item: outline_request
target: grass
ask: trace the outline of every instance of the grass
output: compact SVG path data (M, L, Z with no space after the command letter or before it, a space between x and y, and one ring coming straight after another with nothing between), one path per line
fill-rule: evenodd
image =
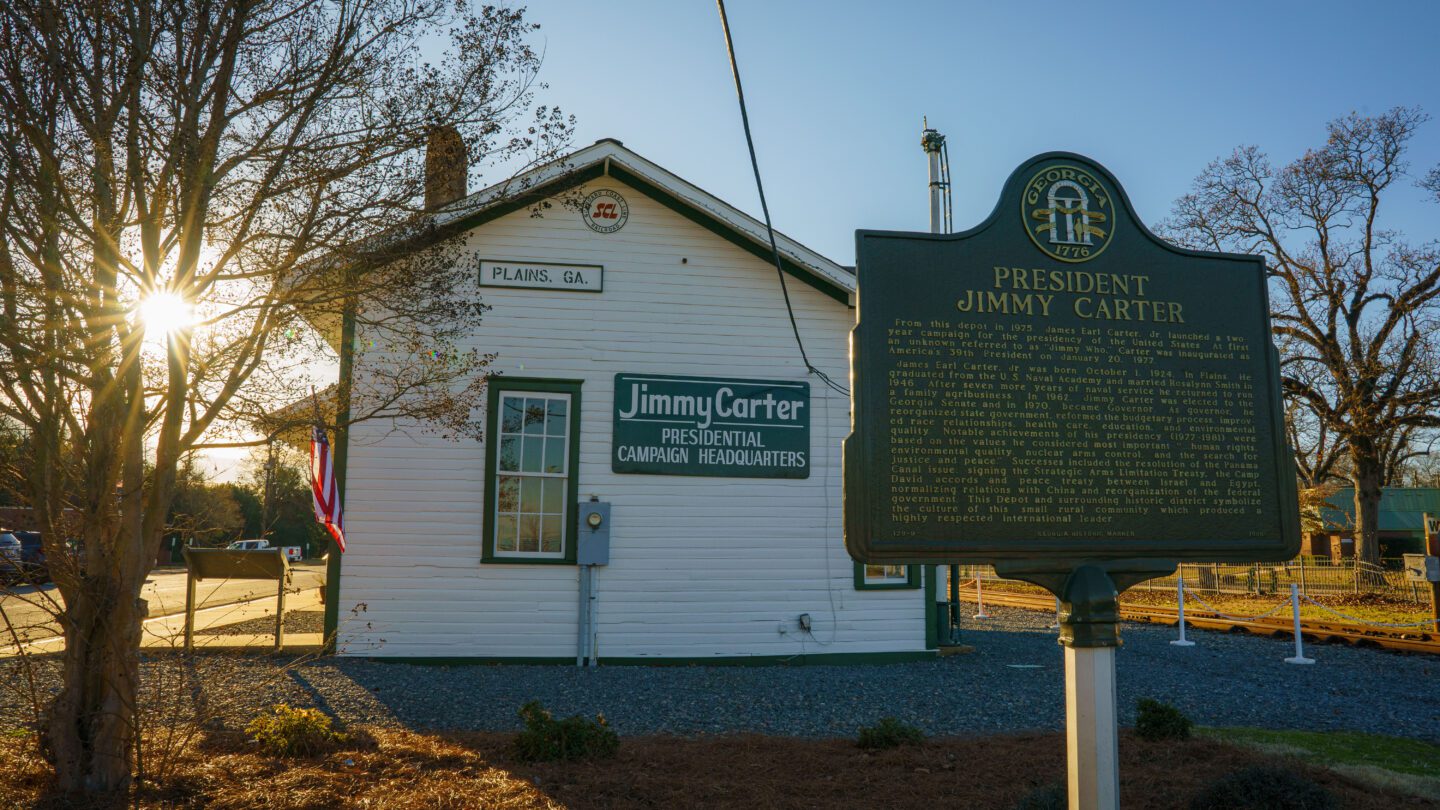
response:
M1423 622L1430 619L1429 606L1414 603L1389 601L1363 594L1358 596L1315 596L1317 601L1335 611L1366 621L1384 624ZM1283 602L1288 603L1277 615L1283 618L1291 617L1288 594L1257 596L1204 594L1200 596L1207 603L1230 615L1253 616L1268 611ZM1142 588L1125 593L1120 600L1125 604L1166 606L1172 608L1176 606L1174 591L1147 591ZM1320 624L1343 624L1349 621L1302 601L1300 614L1302 621ZM1202 614L1209 612L1187 595L1187 612ZM1425 627L1416 627L1416 632L1425 631Z
M1227 744L1247 747L1266 754L1291 756L1379 788L1440 801L1440 746L1413 739L1346 731L1326 732L1239 728L1203 728L1197 730L1198 735Z
M1283 747L1303 752L1306 758L1324 765L1351 765L1371 767L1412 775L1440 778L1440 746L1413 739L1346 731L1326 732L1279 730L1240 727L1236 728L1200 728L1197 733L1225 742L1255 746Z
M1374 594L1355 594L1316 595L1314 599L1332 610L1370 622L1384 624L1405 624L1430 621L1431 617L1429 604L1390 599ZM1252 595L1201 593L1200 598L1223 612L1238 616L1254 616L1268 611L1290 598L1287 592L1258 596ZM1176 608L1174 583L1161 583L1152 589L1143 584L1125 592L1120 599L1122 605ZM1302 601L1301 606L1301 621L1319 624L1342 624L1348 621ZM1037 587L1008 582L1000 583L986 582L985 590L1031 593L1043 593ZM1187 613L1202 615L1210 612L1187 596ZM972 585L963 594L964 599L973 601L974 589ZM1277 615L1283 618L1290 618L1288 603ZM1429 627L1414 627L1413 632L1425 632Z
M1332 609L1365 621L1382 624L1406 624L1428 622L1431 618L1428 608L1412 610L1397 606L1388 606L1329 604ZM1301 613L1302 622L1309 621L1325 624L1345 623L1347 621L1312 606L1302 604ZM1410 628L1417 632L1426 632L1431 628L1424 626ZM1323 597L1317 601L1325 602Z

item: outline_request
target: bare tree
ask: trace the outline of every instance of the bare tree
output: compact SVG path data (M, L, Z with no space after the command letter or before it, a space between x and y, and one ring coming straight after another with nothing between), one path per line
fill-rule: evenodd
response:
M1405 466L1397 483L1405 486L1435 488L1440 487L1440 456L1427 453L1417 457Z
M191 454L183 458L178 466L170 513L165 532L167 537L184 545L216 546L240 538L244 525L244 518L229 486L208 481L203 473L197 468L195 456Z
M482 315L471 276L445 244L403 260L408 237L437 237L438 219L424 213L421 147L438 124L457 128L470 163L522 169L564 148L574 122L532 100L540 57L526 42L535 28L520 10L471 7L455 0L95 0L11 0L0 7L0 414L25 428L35 458L21 487L37 518L63 603L63 683L48 713L45 740L63 792L125 789L132 777L143 584L165 530L180 459L314 389L316 359L333 358L335 348L305 324L351 312L394 361L352 409L352 416L414 416L452 433L471 432L486 358L457 348Z
M1398 108L1377 116L1349 115L1329 123L1326 144L1277 169L1257 147L1243 147L1210 165L1196 180L1192 192L1177 200L1168 232L1188 246L1264 255L1269 268L1275 334L1283 352L1283 385L1288 399L1314 414L1316 426L1344 444L1355 494L1357 557L1378 563L1378 512L1382 487L1405 457L1415 431L1440 426L1440 363L1436 343L1440 266L1440 248L1433 242L1415 246L1381 225L1381 202L1406 175L1405 151L1408 140L1427 117L1418 109ZM1431 172L1427 188L1440 189L1440 172Z
M1289 444L1294 454L1299 482L1302 489L1311 489L1345 477L1348 467L1345 463L1346 445L1315 412L1305 400L1290 400L1285 403L1285 424Z

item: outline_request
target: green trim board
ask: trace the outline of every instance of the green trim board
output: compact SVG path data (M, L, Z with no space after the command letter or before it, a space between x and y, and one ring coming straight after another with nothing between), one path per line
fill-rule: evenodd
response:
M578 541L577 505L579 501L579 442L582 381L571 379L517 378L493 374L487 384L486 444L484 513L482 524L482 563L514 565L575 565ZM569 467L566 491L566 511L563 556L558 558L507 557L497 554L495 548L495 511L498 480L496 460L498 455L500 396L506 392L566 393L570 396L568 448Z
M714 216L696 208L639 175L612 161L609 165L608 177L622 183L768 263L774 262L768 245L759 245ZM471 229L589 182L607 177L606 168L602 161L591 166L568 173L553 181L538 185L514 197L461 218L443 227L443 234L437 231L437 238ZM781 255L781 264L784 272L849 307L850 291L824 281L792 260Z
M567 173L548 183L544 183L460 218L444 227L445 235L466 231L527 207L538 204L549 198L604 176L604 167L601 162L590 166Z
M566 174L552 181L520 192L468 214L461 214L453 221L444 222L437 220L445 211L419 218L361 241L363 249L349 264L336 266L336 273L365 273L463 234L467 231L513 212L542 204L548 199L604 175L604 166L598 163ZM323 325L328 322L321 314L302 310L301 315L329 341L334 332Z
M533 206L546 207L548 199L598 179L613 178L770 264L774 261L767 245L757 242L706 210L692 205L613 160L606 158L565 172L552 180L519 190L506 197L468 212L456 211L456 219L441 223L435 214L365 240L371 247L350 265L351 271L364 272L453 237L509 214ZM852 306L852 291L817 274L782 254L781 263L783 271L848 307ZM328 320L318 313L301 313L334 346L334 331ZM464 205L463 199L456 204L457 208Z
M785 655L724 656L702 657L600 657L597 664L612 666L810 666L881 665L936 660L938 656L933 648L921 651L910 651L855 653L817 653ZM434 666L500 665L575 665L575 656L553 657L501 657L497 656L451 657L398 656L394 657L369 657L365 659L376 663Z
M761 245L742 235L720 220L694 207L615 162L610 164L609 175L640 191L659 203L763 260L768 264L773 264L774 256L767 245ZM849 307L850 291L822 281L800 265L781 255L781 265L784 272Z
M925 645L927 649L934 650L938 649L941 636L941 608L948 610L948 605L944 602L937 603L937 579L938 567L934 565L924 565L923 569L925 613Z
M351 397L356 335L356 302L351 298L346 304L342 317L341 340L337 386L336 435L333 444L333 469L337 493L342 509L345 503L346 477L348 466L349 422L351 411ZM322 642L326 653L335 653L338 630L340 591L343 553L336 548L333 539L328 539L329 551L327 558Z
M891 590L920 589L922 582L921 566L906 566L907 572L907 579L903 582L870 583L866 581L865 574L866 563L854 563L854 589L859 590Z

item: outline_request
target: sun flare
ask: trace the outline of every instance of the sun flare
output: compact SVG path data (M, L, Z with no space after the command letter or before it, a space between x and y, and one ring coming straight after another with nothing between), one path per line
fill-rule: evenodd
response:
M142 301L139 306L139 314L148 334L154 336L169 334L193 325L195 318L194 307L174 292L155 292Z

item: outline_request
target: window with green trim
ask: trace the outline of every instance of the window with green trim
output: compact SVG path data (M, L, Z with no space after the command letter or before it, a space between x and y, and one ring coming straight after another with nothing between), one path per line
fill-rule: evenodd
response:
M854 572L855 586L857 590L912 589L921 587L919 566L856 563Z
M579 382L495 377L490 384L487 420L487 463L484 562L574 563L575 557L575 507L578 491L578 439L580 386Z

